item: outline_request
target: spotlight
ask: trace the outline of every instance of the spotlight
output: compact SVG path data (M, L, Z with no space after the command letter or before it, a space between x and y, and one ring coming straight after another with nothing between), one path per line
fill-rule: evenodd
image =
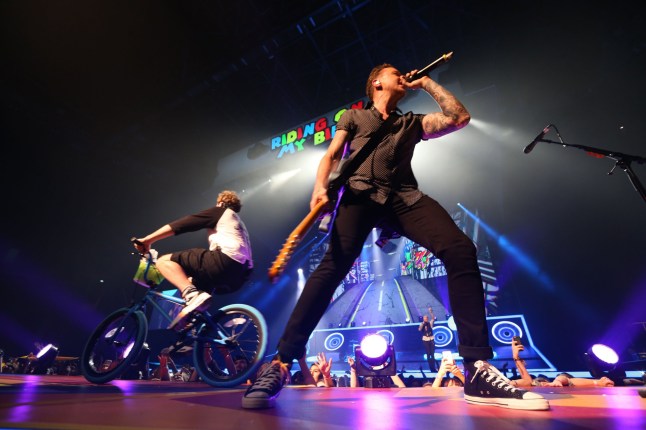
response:
M591 374L595 378L600 378L603 376L607 376L607 372L613 371L617 366L619 359L618 354L611 348L602 344L593 344L584 355L585 360Z
M41 349L36 356L36 362L33 368L32 374L47 374L49 369L51 368L55 360L58 355L58 348L50 343L46 346Z
M364 337L355 349L356 371L358 376L365 376L365 381L364 386L370 388L390 388L390 376L396 375L396 360L394 348L384 337L378 334L371 334Z

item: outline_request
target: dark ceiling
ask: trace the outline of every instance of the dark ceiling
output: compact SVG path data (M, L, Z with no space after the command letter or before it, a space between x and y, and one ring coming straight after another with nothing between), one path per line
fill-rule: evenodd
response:
M610 178L605 174L613 166L553 148L539 148L529 157L520 151L548 122L554 122L571 142L643 156L646 36L643 5L621 1L594 7L586 1L438 1L432 0L238 1L6 1L0 2L0 44L3 66L0 70L3 204L3 291L9 291L8 307L23 310L27 290L34 312L60 320L59 311L37 296L40 289L61 289L106 312L126 294L96 289L96 276L120 282L131 269L130 261L113 260L131 235L143 233L211 201L220 160L235 151L362 97L366 76L373 66L386 61L405 71L424 66L445 52L454 51L454 57L435 79L458 90L477 122L490 126L480 145L447 162L453 167L437 193L443 203L466 197L490 214L490 222L527 246L548 272L564 286L560 301L584 300L593 312L604 314L598 326L607 327L635 291L646 291L643 269L646 207L619 169ZM295 220L263 232L264 225L248 213L260 267L267 265ZM543 325L539 310L549 308L557 293L531 293L531 278L516 282L521 290L513 301ZM483 169L500 183L480 188L474 172ZM49 334L41 323L31 330L44 337ZM471 195L457 184L468 177ZM646 175L642 165L636 166L638 177ZM608 297L610 287L623 293ZM15 326L20 317L3 322Z

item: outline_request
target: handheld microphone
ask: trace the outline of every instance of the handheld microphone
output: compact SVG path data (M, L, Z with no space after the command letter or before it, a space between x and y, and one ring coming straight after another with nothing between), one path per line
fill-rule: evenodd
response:
M419 79L431 72L435 68L440 65L448 61L452 57L453 51L448 53L444 54L439 58L425 67L406 79L409 82Z
M525 154L529 154L540 140L541 140L550 129L553 125L554 124L548 124L532 141L532 142L525 147L523 151Z

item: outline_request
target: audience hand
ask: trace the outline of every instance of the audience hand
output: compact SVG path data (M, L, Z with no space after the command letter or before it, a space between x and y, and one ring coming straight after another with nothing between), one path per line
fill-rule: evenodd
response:
M317 355L317 359L318 361L317 363L322 374L325 378L329 378L330 376L331 369L332 363L332 359L326 360L325 354L322 352Z
M355 362L354 358L350 357L348 357L347 361L350 367L351 372L356 370Z
M512 344L512 355L514 360L520 359L519 358L519 353L522 351L524 351L524 345L520 344L516 344L514 341Z
M604 376L599 379L596 385L604 387L610 387L615 385L615 384L612 380L607 377Z

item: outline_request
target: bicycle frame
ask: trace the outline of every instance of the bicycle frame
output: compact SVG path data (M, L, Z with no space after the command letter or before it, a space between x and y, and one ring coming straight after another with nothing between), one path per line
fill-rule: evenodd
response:
M218 387L231 387L245 382L259 366L264 358L267 342L267 326L262 314L255 308L242 304L232 304L220 308L215 312L195 311L188 315L184 326L176 332L178 336L169 348L169 353L179 350L184 346L190 345L193 350L193 362L200 377L209 384ZM161 300L180 306L185 304L185 299L164 294L160 286L164 279L154 267L154 257L150 253L141 259L134 281L148 289L143 297L129 306L114 311L102 321L89 338L82 353L81 362L81 372L90 382L105 383L121 376L139 356L148 335L149 310L156 310L169 324L173 319L160 304ZM247 365L236 367L237 360L243 360ZM152 273L154 280L147 277Z

